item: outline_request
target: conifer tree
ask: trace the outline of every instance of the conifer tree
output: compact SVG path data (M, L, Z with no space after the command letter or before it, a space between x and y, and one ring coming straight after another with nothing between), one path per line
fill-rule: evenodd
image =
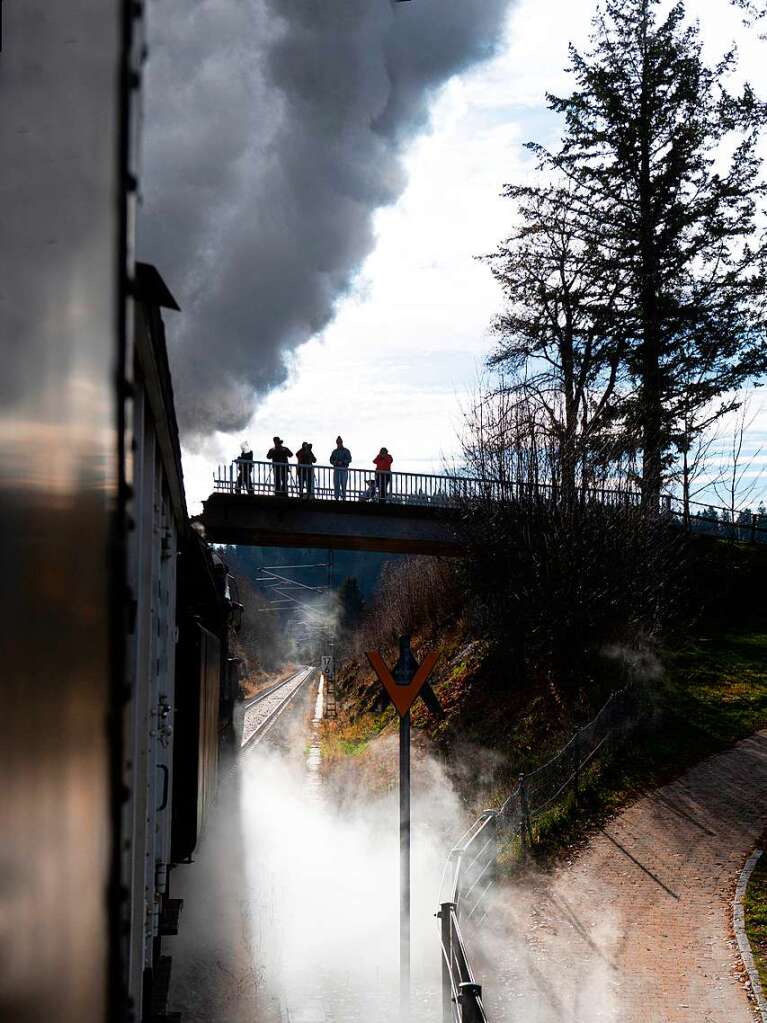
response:
M755 229L759 206L766 193L756 144L765 120L765 108L747 85L738 96L727 92L726 79L736 66L736 54L730 51L712 68L703 62L698 26L687 22L683 3L677 2L665 18L659 17L659 0L602 0L595 16L590 50L583 54L571 46L570 59L577 88L567 97L548 96L550 108L564 117L564 137L556 152L534 144L542 169L570 180L574 216L584 239L598 233L599 259L591 268L608 286L617 273L625 282L615 309L615 336L628 341L622 359L633 386L622 404L626 434L642 453L642 488L647 505L655 508L681 416L710 421L711 413L697 418L695 410L714 407L714 419L736 405L726 397L767 368L765 337L765 242Z
M741 10L744 14L744 24L751 28L757 22L767 17L767 4L762 0L731 0L733 6Z

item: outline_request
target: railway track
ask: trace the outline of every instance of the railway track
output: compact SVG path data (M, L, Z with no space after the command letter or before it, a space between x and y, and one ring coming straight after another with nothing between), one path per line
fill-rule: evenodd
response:
M239 751L240 755L252 748L268 733L286 707L300 691L303 686L316 670L312 665L303 668L288 678L270 687L245 703L243 710L242 742Z

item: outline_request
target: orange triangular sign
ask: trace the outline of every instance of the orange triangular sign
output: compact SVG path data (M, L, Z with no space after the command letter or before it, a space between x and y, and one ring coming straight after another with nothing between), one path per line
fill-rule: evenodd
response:
M366 654L373 669L386 689L400 717L404 717L407 714L435 665L439 655L435 651L427 654L410 683L406 685L401 685L396 682L380 654L376 650Z

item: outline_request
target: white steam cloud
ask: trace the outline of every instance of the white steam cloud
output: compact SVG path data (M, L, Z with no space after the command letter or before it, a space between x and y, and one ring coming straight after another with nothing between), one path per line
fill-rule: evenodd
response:
M405 144L428 123L428 105L435 91L455 74L490 55L501 39L506 12L514 0L415 0L400 5L389 0L227 0L156 0L151 9L143 189L145 201L139 227L139 253L163 272L184 311L169 337L179 416L188 444L213 430L234 431L247 425L259 396L287 379L286 354L330 323L337 300L351 288L356 271L373 245L372 216L376 209L396 200L405 185L401 157Z
M317 694L312 686L302 712L288 712L274 733L282 737L256 748L222 784L218 804L192 868L180 866L172 879L173 894L186 899L180 935L173 939L174 969L170 1008L182 1010L186 1023L251 1023L255 1019L271 1023L388 1023L398 1020L398 807L396 790L375 797L355 780L351 760L340 791L318 777L319 745L308 745L305 712ZM554 877L534 875L496 889L477 928L466 925L465 934L491 1023L615 1023L620 1019L613 957L621 934L601 895L599 878L579 894L571 892L566 873ZM412 936L413 984L410 1023L432 1023L441 1018L439 922L434 918L447 853L467 822L461 802L437 760L419 753L413 763ZM390 778L396 775L397 742L392 736L380 740L375 759Z
M292 735L281 741L282 752L262 745L247 755L237 775L223 781L218 804L192 868L178 867L173 894L186 898L182 926L174 945L174 978L170 1007L182 1010L187 1023L252 1023L252 1019L389 1023L399 1017L399 913L398 806L396 790L376 799L361 791L339 803L328 798L323 785L312 783L311 768L317 764L310 750L307 765L305 727L296 719ZM413 1023L433 1023L440 999L440 955L435 911L446 850L462 819L460 805L435 761L427 760L416 769L413 794L412 915Z

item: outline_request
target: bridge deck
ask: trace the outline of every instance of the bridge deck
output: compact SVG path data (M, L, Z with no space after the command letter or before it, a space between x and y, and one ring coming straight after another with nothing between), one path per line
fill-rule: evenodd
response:
M455 530L456 510L422 505L407 505L383 502L339 501L331 499L312 501L276 496L214 493L205 503L200 520L205 527L207 538L216 543L305 548L310 547L411 554L459 556L463 550Z

